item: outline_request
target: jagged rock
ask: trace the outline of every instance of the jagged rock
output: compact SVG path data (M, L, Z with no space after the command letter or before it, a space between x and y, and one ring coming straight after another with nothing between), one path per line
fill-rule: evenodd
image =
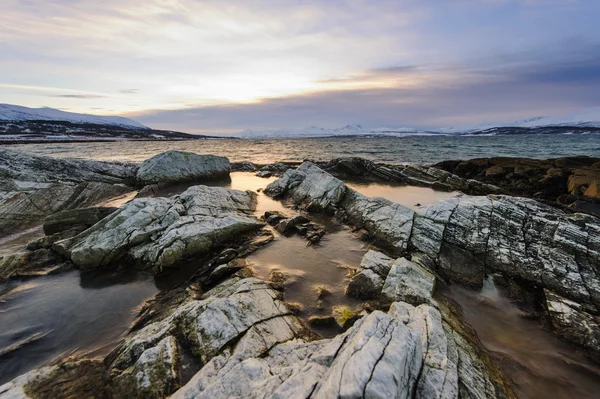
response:
M257 229L262 226L252 214L256 206L256 194L249 191L245 192L217 187L193 186L180 195L168 198L148 198L134 199L112 214L78 236L58 242L53 246L56 250L66 255L81 269L91 269L109 265L127 256L144 268L155 267L155 270L175 264L182 259L193 254L206 253L214 246L235 238L241 233Z
M178 385L176 361L177 357L175 339L180 339L179 343L187 348L204 363L204 367L192 381L198 379L201 374L211 375L246 357L262 355L277 343L290 340L300 335L302 327L279 298L279 294L262 281L252 278L243 279L232 278L204 294L201 300L191 300L181 305L163 320L149 324L125 340L123 344L113 352L110 368L112 377L111 386L118 392L129 392L131 397L143 397L150 392L160 392L163 397L174 391ZM138 375L142 370L144 378L129 378ZM171 360L165 363L165 355Z
M346 289L346 294L361 299L378 299L384 286L384 282L390 270L393 259L377 251L369 250L363 257L360 265L360 269L353 275Z
M100 399L105 397L105 391L104 368L100 360L82 360L80 361L68 361L59 365L48 366L28 372L3 385L0 385L0 399L26 399L49 398L81 398Z
M342 210L346 217L348 223L365 229L378 241L390 247L399 253L406 250L411 231L414 212L408 208L390 201L383 198L369 198L349 188L341 181L330 175L311 163L306 161L297 170L288 170L282 178L270 184L265 190L265 194L276 197L287 195L299 206L303 207L310 211L322 211L331 213Z
M209 281L217 282L233 274L242 269L246 268L248 265L246 259L235 259L224 264L220 265L212 271L209 277Z
M245 161L246 162L232 162L231 165L231 171L234 172L255 172L259 169L258 168L254 163Z
M585 311L582 305L555 294L545 289L546 305L553 326L558 335L586 349L586 354L597 361L600 361L600 317L591 314Z
M136 361L132 366L113 378L111 382L112 397L145 398L163 398L167 396L179 387L181 383L179 373L180 367L180 356L177 341L173 336L168 336L159 341L156 345L144 350Z
M4 200L0 194L0 236L5 236L24 228L43 221L46 216L65 210L95 205L105 199L118 196L131 191L131 188L121 184L111 184L102 182L68 183L36 183L25 188L22 187L8 193Z
M114 207L95 207L93 208L88 208L69 210L56 213L49 216L44 219L43 229L46 235L51 235L68 230L76 229L82 231L92 226L118 209Z
M171 182L200 181L204 179L212 179L229 175L231 168L228 158L211 155L203 155L186 152L172 150L157 155L143 162L140 166L137 172L137 179L144 184L148 184L162 182Z
M114 162L105 162L81 159L60 159L43 156L33 155L24 152L1 148L0 153L0 179L12 180L23 190L34 187L33 182L41 183L64 182L78 183L85 182L96 182L110 184L123 184L131 186L135 184L135 176L138 166L132 163Z
M474 348L443 321L439 311L426 305L416 308L408 304L397 303L392 305L388 314L376 311L360 319L348 331L334 338L309 342L294 340L277 344L255 355L237 356L228 355L216 357L183 387L174 394L172 398L208 398L215 399L235 397L256 398L272 397L277 398L326 398L335 397L358 398L447 398L460 397L494 398L511 397L510 391L502 386L497 386L486 372L484 364L477 360Z
M435 277L428 271L404 258L399 258L392 263L390 270L385 280L381 293L383 300L390 303L400 301L408 303L417 306L424 303L429 304L436 304L432 298L435 285Z
M19 277L25 277L38 276L56 273L60 271L69 270L72 266L71 262L66 262L49 249L42 248L34 251L30 251L20 252L0 258L0 281L6 280L10 278Z
M313 316L309 316L308 321L309 325L313 327L332 327L336 325L336 321L334 317L331 315L311 315Z
M261 170L255 175L258 177L264 178L268 178L272 176L272 172L267 170Z
M301 215L297 215L290 218L282 220L276 225L276 230L283 234L289 233L296 225L303 224L309 222L307 218Z

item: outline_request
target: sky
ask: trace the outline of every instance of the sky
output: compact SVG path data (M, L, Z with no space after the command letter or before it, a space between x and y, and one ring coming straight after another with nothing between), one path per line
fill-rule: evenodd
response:
M330 0L205 0L2 0L0 19L0 102L33 107L51 107L73 112L129 116L153 128L198 133L232 133L247 129L299 128L314 125L331 128L357 123L367 127L413 127L430 128L514 120L533 116L563 114L600 105L600 0Z

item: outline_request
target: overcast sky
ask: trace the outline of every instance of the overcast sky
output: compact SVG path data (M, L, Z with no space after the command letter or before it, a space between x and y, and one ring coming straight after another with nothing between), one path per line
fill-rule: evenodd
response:
M249 0L3 0L0 15L0 102L35 107L47 106L75 112L129 116L152 127L190 132L235 132L248 128L297 128L315 125L332 128L356 122L368 127L440 127L565 113L600 105L600 0L380 0L376 1L308 0L271 1Z

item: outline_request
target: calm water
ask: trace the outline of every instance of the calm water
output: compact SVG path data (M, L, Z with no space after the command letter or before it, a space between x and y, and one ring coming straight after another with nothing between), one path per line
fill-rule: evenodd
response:
M259 140L204 140L180 142L136 142L32 144L9 146L24 151L57 157L79 157L101 160L142 161L152 156L170 149L184 150L199 153L209 153L228 157L233 161L250 161L258 163L267 163L279 161L327 160L339 157L359 156L379 162L394 163L435 163L443 160L498 156L508 156L542 158L553 158L572 155L584 155L600 157L600 135L589 134L587 135L531 135L509 136L429 136L386 138L342 138Z

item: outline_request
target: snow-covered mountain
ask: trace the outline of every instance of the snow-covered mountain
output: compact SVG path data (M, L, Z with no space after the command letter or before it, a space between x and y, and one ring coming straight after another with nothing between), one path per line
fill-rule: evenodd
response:
M307 138L339 136L358 135L368 133L361 125L347 125L341 128L329 129L316 126L312 126L302 129L271 129L263 130L247 129L240 133L240 137L249 139L258 138Z
M72 113L50 108L30 108L21 106L6 104L0 104L0 121L12 121L16 122L27 121L61 121L82 124L109 125L132 129L149 129L148 127L134 120L127 118L115 116L101 116L85 114Z
M560 127L600 128L600 107L583 110L564 115L556 116L539 116L515 121L492 123L484 123L462 126L437 129L435 130L442 133L469 133L478 132L495 128L504 127L529 128Z
M493 123L489 122L462 126L426 129L410 127L388 128L365 128L361 125L347 125L341 128L330 129L314 126L302 129L277 129L259 130L249 129L240 133L240 137L249 139L270 138L305 138L343 136L396 136L419 135L488 133L493 134L514 134L515 128L523 128L519 133L562 133L565 129L550 129L546 132L540 130L553 127L568 128L577 128L578 132L587 128L600 129L600 107L560 116L540 116L516 121Z

